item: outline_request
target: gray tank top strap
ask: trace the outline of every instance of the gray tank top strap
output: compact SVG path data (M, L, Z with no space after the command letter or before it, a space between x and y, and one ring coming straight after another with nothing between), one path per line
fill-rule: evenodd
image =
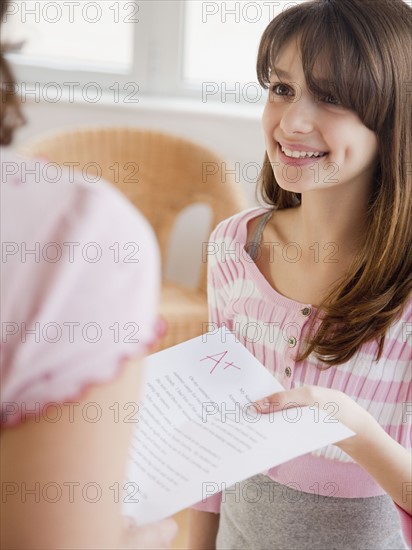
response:
M266 225L270 219L273 213L274 209L270 209L266 214L264 214L261 218L247 247L247 252L254 261L256 259L259 248L261 241L264 229Z

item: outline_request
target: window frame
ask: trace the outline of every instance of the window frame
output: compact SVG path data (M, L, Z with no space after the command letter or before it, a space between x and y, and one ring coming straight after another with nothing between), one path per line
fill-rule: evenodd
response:
M183 100L194 100L203 104L203 83L187 82L183 80L183 58L185 14L185 0L133 0L138 6L139 23L133 23L133 48L132 65L129 71L122 71L113 66L72 62L60 62L12 52L5 55L13 67L17 82L26 87L28 100L36 85L40 87L39 96L43 94L44 87L55 83L68 93L63 96L68 97L70 88L75 82L76 90L96 82L106 96L114 94L110 91L116 87L121 96L127 95L127 85L133 84L140 97L152 97L160 99ZM219 93L214 96L208 97L207 102L214 104L222 103ZM236 100L228 93L227 104L235 104ZM261 100L251 104L258 106L264 104L264 92ZM140 19L144 14L144 24Z

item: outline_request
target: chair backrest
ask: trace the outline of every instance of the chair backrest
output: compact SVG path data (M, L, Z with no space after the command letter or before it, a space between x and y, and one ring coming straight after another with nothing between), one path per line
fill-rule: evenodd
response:
M223 161L213 152L186 139L157 131L135 128L114 128L85 128L41 136L26 146L23 151L26 155L45 158L47 161L69 166L84 172L88 179L105 179L113 183L142 212L152 225L157 236L164 266L170 237L176 217L187 206L200 203L209 205L212 215L212 229L222 220L244 209L248 205L239 184L235 183L232 176L225 173ZM206 290L206 266L204 263L198 289Z

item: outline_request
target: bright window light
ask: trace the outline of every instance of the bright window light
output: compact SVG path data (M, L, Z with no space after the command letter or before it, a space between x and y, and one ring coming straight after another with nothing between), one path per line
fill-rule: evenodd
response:
M189 85L197 85L206 81L233 83L237 82L242 84L256 82L256 59L261 35L271 20L283 10L302 2L303 0L288 1L284 0L276 1L243 2L237 1L208 1L187 0L185 4L185 18L182 57L182 80Z
M83 0L54 1L16 0L10 2L5 19L3 40L24 43L19 53L26 58L45 65L58 63L59 67L70 66L108 67L112 70L122 72L130 70L133 62L133 32L139 17L139 6L137 2L123 0L119 1L104 0L91 2Z

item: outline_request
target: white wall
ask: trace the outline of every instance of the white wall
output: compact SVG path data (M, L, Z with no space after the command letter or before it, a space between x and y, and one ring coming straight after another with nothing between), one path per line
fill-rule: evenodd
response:
M227 164L227 169L236 171L235 176L242 188L250 206L255 205L255 185L256 165L261 165L264 153L264 143L260 120L262 106L230 104L206 104L196 100L172 100L141 98L138 104L113 103L109 97L94 104L75 99L74 103L65 100L55 103L43 102L24 103L24 111L29 123L17 132L14 146L20 147L41 133L82 126L136 126L157 129L186 137L217 152ZM207 216L197 208L196 210L184 216L173 237L171 245L173 253L166 272L169 278L190 286L195 286L201 262L201 243L207 239L209 233Z

